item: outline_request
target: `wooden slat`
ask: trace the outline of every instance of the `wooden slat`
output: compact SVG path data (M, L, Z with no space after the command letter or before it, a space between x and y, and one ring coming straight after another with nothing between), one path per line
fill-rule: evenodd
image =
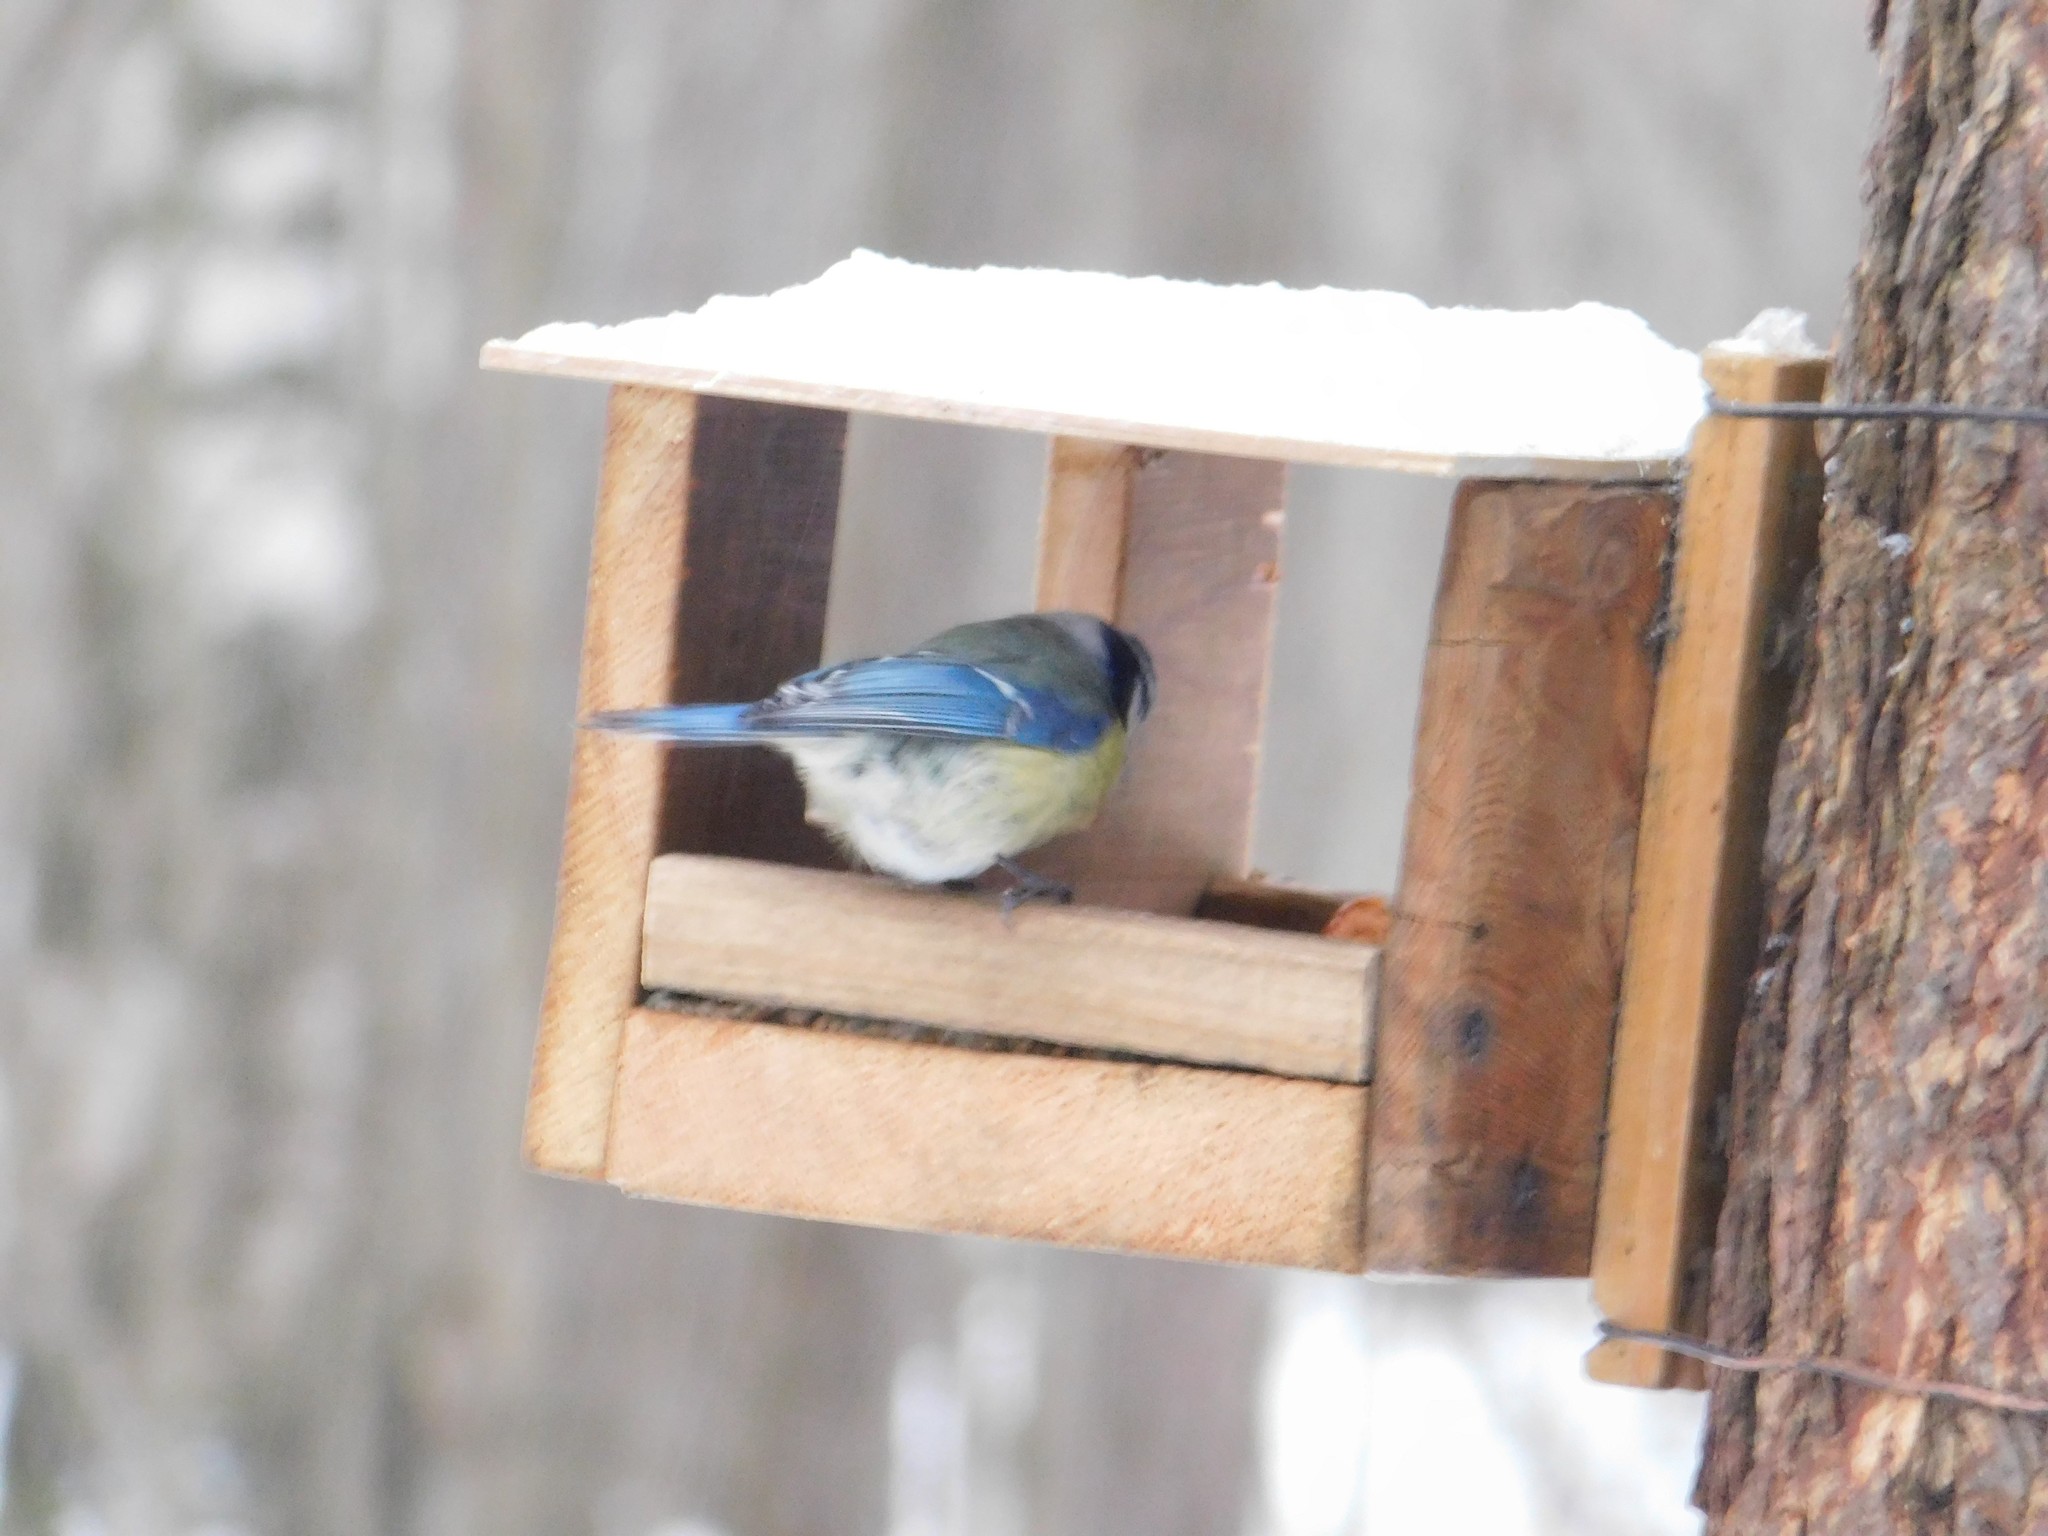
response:
M1696 434L1673 583L1672 626L1657 697L1614 1069L1612 1099L1593 1268L1594 1302L1617 1323L1661 1331L1691 1327L1721 1194L1722 1162L1705 1144L1716 1101L1725 1091L1760 919L1759 877L1771 764L1789 709L1792 677L1768 664L1773 628L1795 606L1814 557L1822 483L1811 424L1709 417ZM1738 401L1818 400L1826 380L1824 362L1710 352L1704 370L1717 394ZM1610 1341L1588 1356L1596 1379L1645 1387L1696 1383L1690 1364L1647 1346Z
M662 703L720 686L758 694L747 677L722 673L726 656L743 654L773 680L815 660L832 530L820 510L821 484L835 481L843 419L780 407L720 402L701 413L694 396L623 385L612 393L595 526L578 711ZM761 840L789 856L802 856L804 835L784 767L755 754L698 754L668 770L662 747L643 741L579 731L574 744L560 885L525 1127L526 1156L542 1170L590 1178L602 1172L621 1021L638 999L642 905L649 862L666 834L721 849L754 847ZM744 444L793 440L803 447L778 454L736 496L726 481L729 459L745 456ZM739 531L759 540L757 555L743 559Z
M1363 1079L1378 956L1374 947L1231 925L1102 909L1029 906L1005 917L992 899L911 890L881 879L699 856L667 855L655 861L648 877L642 981L648 987L899 1020L979 1033L1345 1082Z
M1654 679L1649 631L1659 606L1671 499L1650 488L1474 483L1459 490L1427 655L1401 883L1388 947L1377 1045L1367 1244L1374 1269L1436 1273L1585 1274L1589 1255L1602 1120Z
M662 773L662 753L650 743L579 731L572 752L568 811L554 927L525 1123L525 1156L542 1170L590 1178L601 1175L622 1019L638 998L640 927L637 901L656 843ZM663 698L672 669L695 408L693 396L621 385L612 391L594 532L578 705L582 714Z
M1029 860L1033 867L1073 885L1083 901L1140 910L1187 915L1212 881L1248 872L1284 510L1284 464L1053 441L1040 549L1038 608L1082 607L1136 632L1151 650L1159 673L1158 704L1135 735L1125 775L1094 826Z
M482 347L480 364L487 369L626 383L762 401L1033 432L1159 450L1365 468L1459 478L1541 479L1574 482L1636 482L1666 478L1679 468L1675 459L1445 453L1324 436L1231 431L1208 425L1146 420L938 396L834 382L746 373L726 368L664 364L627 356L594 357L553 352L516 341L495 340Z
M871 1225L996 1235L1189 1258L1355 1271L1360 1267L1359 1206L1368 1089L1244 1073L985 1052L789 1027L640 1010L628 1021L607 1177L632 1194Z

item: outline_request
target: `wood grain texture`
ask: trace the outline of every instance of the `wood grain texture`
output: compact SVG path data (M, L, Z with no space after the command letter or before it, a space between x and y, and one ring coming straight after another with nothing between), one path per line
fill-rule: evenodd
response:
M1133 1053L1168 1061L1234 1066L1300 1077L1357 1083L1365 1074L1378 951L1304 935L1103 909L1027 906L1005 918L993 900L907 889L879 878L699 856L667 855L655 861L648 876L642 978L645 987L919 1023L982 1034Z
M787 678L816 666L821 654L847 423L845 413L708 397L699 400L672 681L667 702L738 702L763 697ZM667 756L661 849L713 853L833 867L842 863L826 838L804 822L801 786L786 761L765 749L669 750Z
M1610 1319L1640 1329L1695 1331L1703 1321L1704 1281L1726 1168L1708 1144L1711 1120L1727 1089L1732 1047L1761 917L1760 871L1771 762L1783 733L1793 680L1770 663L1774 635L1792 621L1814 554L1822 479L1811 423L1709 417L1695 435L1672 583L1669 626L1653 722L1613 1075L1592 1274L1595 1303ZM1825 363L1707 351L1704 373L1717 395L1736 401L1818 400L1825 381ZM1587 1370L1598 1380L1641 1386L1699 1385L1695 1364L1642 1344L1609 1340L1588 1355Z
M1588 1263L1603 1109L1655 672L1648 632L1658 610L1672 501L1659 489L1476 483L1461 487L1454 510L1428 652L1401 883L1387 949L1377 1045L1367 1244L1374 1268L1434 1273L1585 1274Z
M996 1235L1186 1258L1357 1271L1368 1089L1236 1072L994 1053L671 1013L636 1011L628 1022L607 1178L632 1194L878 1226Z
M1327 437L1234 432L1200 424L1132 420L1059 410L1025 408L809 380L740 374L729 370L666 365L632 357L590 358L555 353L496 339L480 349L483 368L565 377L630 383L762 401L1033 432L1166 451L1367 468L1450 477L1583 482L1635 482L1663 479L1679 467L1671 458L1577 458L1456 454L1355 443Z
M712 697L753 697L818 657L845 421L834 414L621 386L612 395L594 537L578 712ZM595 1178L602 1169L621 1019L639 996L641 912L649 863L659 847L678 845L816 862L830 853L801 821L801 801L785 765L758 752L682 753L628 738L577 732L557 908L527 1112L526 1156L545 1171Z
M1039 608L1083 606L1138 634L1151 650L1159 676L1156 707L1134 734L1128 767L1094 826L1032 857L1033 867L1074 886L1083 902L1186 916L1212 881L1248 872L1284 512L1285 466L1281 463L1145 450L1113 450L1054 442L1041 532Z
M663 772L663 751L652 743L579 731L574 742L556 913L525 1121L525 1156L538 1169L586 1178L602 1174L621 1022L639 995L640 892L656 847ZM673 665L696 408L693 396L621 385L611 395L593 539L578 704L580 714L665 699Z

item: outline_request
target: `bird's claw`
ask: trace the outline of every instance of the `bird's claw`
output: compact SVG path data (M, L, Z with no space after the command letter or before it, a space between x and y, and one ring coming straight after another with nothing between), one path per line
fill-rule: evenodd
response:
M1003 893L1001 904L1003 914L1007 918L1023 905L1034 900L1045 900L1057 905L1072 904L1074 893L1071 886L1027 869L1006 857L997 860L997 864L1014 882Z

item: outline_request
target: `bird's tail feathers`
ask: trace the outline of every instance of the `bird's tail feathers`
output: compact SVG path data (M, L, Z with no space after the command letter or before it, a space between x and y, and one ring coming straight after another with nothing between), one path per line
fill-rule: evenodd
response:
M741 704L698 704L600 712L585 718L581 723L587 729L689 743L712 745L760 743L767 734L748 719L752 706Z

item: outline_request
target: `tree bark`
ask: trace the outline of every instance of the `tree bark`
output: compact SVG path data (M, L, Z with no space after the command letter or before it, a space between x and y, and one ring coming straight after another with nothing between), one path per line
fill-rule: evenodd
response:
M1777 764L1765 873L1770 895L1759 968L1737 1046L1730 1157L1712 1294L1712 1332L1732 1346L1840 1356L1906 1374L2048 1393L2048 754L2048 432L2026 426L1857 424L1832 431L1817 596L1793 721ZM1837 357L1835 396L2039 405L2048 322L2048 0L1877 0L1871 25L1884 85L1866 189L1867 224ZM1717 1379L1698 1496L1719 1531L2011 1531L2048 1529L2048 1423L1792 1374Z

